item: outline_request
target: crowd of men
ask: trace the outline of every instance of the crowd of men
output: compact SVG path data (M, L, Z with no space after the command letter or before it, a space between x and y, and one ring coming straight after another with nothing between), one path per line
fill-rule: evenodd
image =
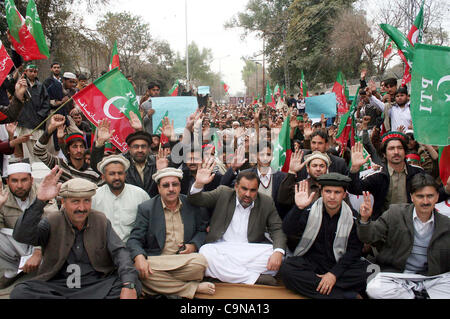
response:
M437 148L414 141L414 129L410 114L408 89L397 85L397 79L386 79L378 86L372 81L366 82L366 72L361 72L361 88L357 93L357 133L362 142L346 146L335 139L340 118L311 120L305 112L304 96L300 93L272 107L261 103L249 105L221 105L202 99L198 110L187 117L183 134L176 134L171 119L163 118L161 134L155 134L151 99L160 95L160 86L153 81L139 101L142 123L132 113L130 123L136 131L127 137L128 153L122 154L111 143L112 132L108 120L103 120L94 129L70 97L88 85L86 76L60 71L64 67L55 62L51 65L50 76L43 81L46 72L29 63L10 74L1 87L1 143L3 183L0 198L0 289L15 285L9 297L20 299L47 298L155 298L159 296L193 298L198 294L214 295L217 282L275 286L282 285L304 297L317 298L450 298L450 181L440 180ZM287 172L274 169L271 163L282 124L289 119L292 150ZM29 280L16 282L25 274L31 274ZM44 166L48 169L44 176L37 174Z

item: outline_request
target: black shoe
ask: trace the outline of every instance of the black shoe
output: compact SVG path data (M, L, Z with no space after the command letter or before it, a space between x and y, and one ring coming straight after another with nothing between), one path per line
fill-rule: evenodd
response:
M278 285L277 281L273 276L266 274L261 274L255 283L256 284L263 285L276 286Z
M420 291L413 290L413 291L415 295L415 299L430 299L430 297L427 292L426 289L424 289Z
M6 278L4 275L1 279L0 277L0 289L4 289L8 287L14 283L17 280L25 274L22 271L20 274L16 275L17 276L10 278Z

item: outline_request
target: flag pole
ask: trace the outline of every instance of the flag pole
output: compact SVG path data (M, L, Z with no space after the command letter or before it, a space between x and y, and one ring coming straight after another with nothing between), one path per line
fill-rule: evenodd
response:
M23 73L21 74L19 69L16 67L14 61L13 64L15 70L15 72L16 70L19 75L19 78ZM27 93L29 98L31 99L31 95L28 89L28 88L27 86L26 91ZM28 78L26 76L25 80L26 79L28 85L31 87L31 83L30 83Z
M33 130L30 134L32 134L36 131L49 119L54 115L63 107L69 102L73 100L72 96L70 99L69 99L60 106L53 112L43 121L35 128Z

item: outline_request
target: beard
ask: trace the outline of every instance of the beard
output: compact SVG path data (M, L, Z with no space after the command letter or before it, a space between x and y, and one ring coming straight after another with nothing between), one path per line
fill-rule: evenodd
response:
M26 198L24 199L28 198L28 197L30 193L31 189L27 190L20 190L12 191L10 188L11 193L16 197L21 199Z
M125 183L119 180L114 180L110 183L108 183L109 188L112 190L121 190L125 187L124 186Z

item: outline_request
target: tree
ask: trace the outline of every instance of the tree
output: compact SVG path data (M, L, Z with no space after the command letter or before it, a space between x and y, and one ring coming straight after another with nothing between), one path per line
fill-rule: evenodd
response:
M150 29L148 24L142 22L142 18L127 12L114 13L108 12L97 23L97 30L102 41L110 47L111 51L116 40L118 43L118 50L120 58L121 68L124 73L130 74L135 73L141 68L148 53L148 48L151 47L152 39L150 35Z

